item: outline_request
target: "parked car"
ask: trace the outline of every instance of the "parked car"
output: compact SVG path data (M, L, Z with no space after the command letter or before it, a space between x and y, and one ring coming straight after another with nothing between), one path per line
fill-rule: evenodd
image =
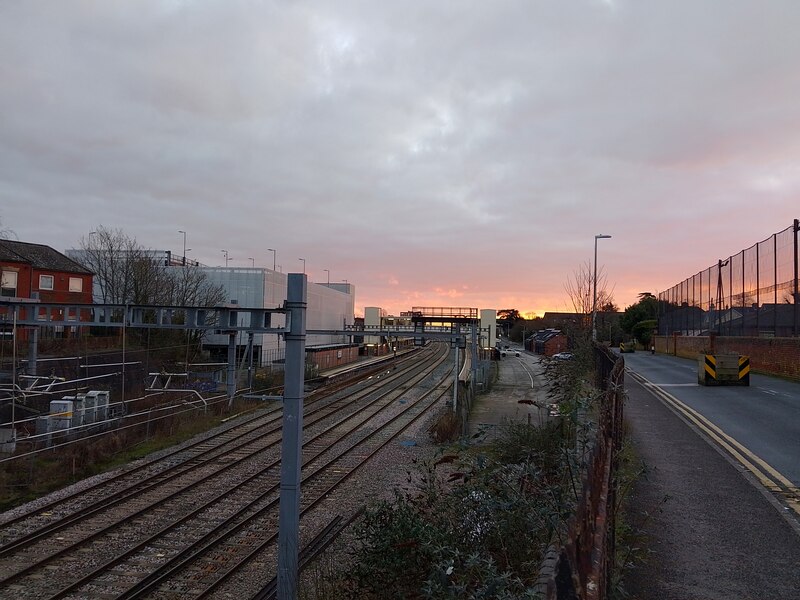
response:
M519 351L515 351L515 357L519 357L521 356Z
M573 354L569 352L559 352L561 353L554 354L551 358L558 360L572 360L573 358Z

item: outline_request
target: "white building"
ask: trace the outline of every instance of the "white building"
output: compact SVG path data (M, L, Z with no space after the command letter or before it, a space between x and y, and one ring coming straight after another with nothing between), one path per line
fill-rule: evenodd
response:
M484 348L494 348L497 341L497 313L495 309L480 309L480 338L479 347Z
M190 268L202 270L211 285L221 285L226 292L226 304L239 304L242 308L279 308L285 303L287 292L287 274L263 268L219 267L207 267L191 260ZM354 322L355 287L348 283L309 283L307 291L306 329L335 329L340 330ZM256 334L253 339L254 356L258 364L266 364L284 358L285 343L276 335ZM146 254L157 264L169 270L186 268L180 258L165 250L146 250ZM203 346L223 360L227 360L228 336L208 334L203 338ZM306 340L307 347L346 343L350 340L344 336L309 335ZM67 249L65 255L85 265L86 252L81 249ZM248 334L241 333L237 342L237 355L241 358L248 343ZM94 301L99 304L103 302L97 277L95 278ZM283 315L275 315L272 325L278 327L284 324ZM244 315L240 324L244 324Z
M263 268L219 267L200 267L210 284L223 286L227 293L227 302L246 308L279 308L284 304L287 294L287 274ZM355 287L348 283L309 283L307 289L307 302L306 325L307 330L332 329L340 330L354 322ZM259 364L264 365L283 358L285 344L277 335L255 334L253 338L254 356ZM348 343L346 336L317 335L307 335L306 347ZM205 336L203 343L204 348L214 351L227 351L229 341L227 335L212 335ZM237 343L237 353L241 355L242 349L248 344L247 333L241 333ZM283 315L275 315L272 326L282 326L284 321ZM172 269L183 267L168 267Z

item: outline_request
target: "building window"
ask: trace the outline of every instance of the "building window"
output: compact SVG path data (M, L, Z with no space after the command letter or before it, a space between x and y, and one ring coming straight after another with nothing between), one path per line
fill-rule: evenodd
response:
M11 297L16 297L17 285L17 272L3 270L0 276L0 296Z
M39 290L54 290L54 277L51 275L39 275Z
M82 284L83 282L81 278L73 277L69 277L69 292L82 292L82 288L83 288Z

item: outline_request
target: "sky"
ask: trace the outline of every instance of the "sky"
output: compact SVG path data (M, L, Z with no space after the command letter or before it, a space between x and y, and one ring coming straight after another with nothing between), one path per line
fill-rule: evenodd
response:
M145 247L182 253L185 230L188 257L210 266L228 266L273 268L273 256L283 272L306 272L313 282L349 282L356 287L356 312L378 305L393 315L417 305L515 309L522 313L573 310L564 285L582 265L593 264L596 234L612 235L598 241L598 264L617 305L624 310L643 290L657 293L788 226L797 218L800 187L800 3L795 0L633 0L353 1L181 0L77 1L1 0L0 5L0 223L20 240L67 250L99 226L121 230Z

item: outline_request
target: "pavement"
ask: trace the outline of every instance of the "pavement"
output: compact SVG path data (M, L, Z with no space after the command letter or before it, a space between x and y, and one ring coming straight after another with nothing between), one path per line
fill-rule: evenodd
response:
M639 547L634 568L626 574L623 586L631 599L642 600L800 599L800 532L787 510L758 485L750 474L716 449L694 428L631 377L626 377L625 417L635 452L646 466L646 475L638 480L626 502L626 520L637 532Z
M634 600L735 600L800 599L800 527L781 504L762 488L751 474L715 448L691 425L631 377L627 377L625 416L635 454L646 470L625 498L625 522L634 529L634 537L622 543L632 543L640 548L631 555L634 566L626 572L622 585L627 598ZM471 414L470 433L484 432L490 438L498 426L512 419L541 424L547 418L548 389L540 356L522 352L519 358L509 355L498 362L498 378L490 392L477 398Z

